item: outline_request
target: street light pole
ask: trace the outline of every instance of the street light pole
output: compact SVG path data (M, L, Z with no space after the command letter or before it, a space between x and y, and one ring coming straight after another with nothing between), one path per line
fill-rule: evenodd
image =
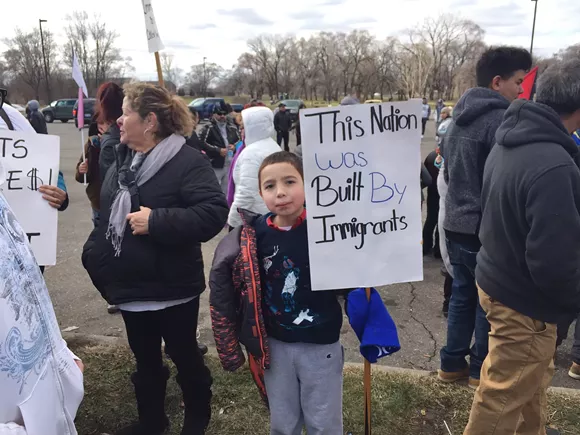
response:
M48 104L50 104L51 100L51 95L49 79L48 72L48 66L46 57L45 52L44 40L43 36L42 23L46 23L47 21L48 20L39 19L39 23L41 39L42 54L44 63L45 75Z
M207 95L206 87L206 57L203 57L203 95L204 99Z
M535 28L536 21L537 11L538 0L531 0L535 3L534 12L533 24L531 42L530 55L534 54L533 53L534 40Z

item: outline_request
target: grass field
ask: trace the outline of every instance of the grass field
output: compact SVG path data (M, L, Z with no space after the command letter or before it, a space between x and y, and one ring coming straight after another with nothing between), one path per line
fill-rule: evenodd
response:
M439 384L434 378L419 378L375 372L373 376L373 433L384 435L440 435L448 433L444 425L445 420L454 435L461 434L467 421L473 395L473 391L464 386ZM96 435L113 432L136 417L135 399L129 377L134 368L132 355L127 348L97 347L72 349L83 359L86 366L85 377L85 398L75 421L80 435ZM214 379L213 417L207 435L265 435L269 434L268 411L259 398L256 388L247 369L234 373L224 372L215 358L206 358ZM362 370L346 368L344 380L344 434L360 435L364 434ZM550 425L559 429L562 434L580 434L580 396L551 395L549 402ZM184 413L180 406L180 390L172 378L168 386L166 406L172 424L169 434L179 434Z

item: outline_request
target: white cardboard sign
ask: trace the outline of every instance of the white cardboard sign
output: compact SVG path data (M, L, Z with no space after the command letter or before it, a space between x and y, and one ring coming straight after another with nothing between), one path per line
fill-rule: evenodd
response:
M142 0L143 7L145 20L147 40L148 40L148 49L150 53L158 52L164 49L164 46L160 37L155 18L152 6L152 0Z
M421 191L420 184L421 102L416 100L398 103L364 104L303 110L300 117L302 131L311 279L313 290L323 290L378 286L401 282L419 281L423 279L422 248Z
M0 190L7 200L20 224L26 232L36 259L39 265L56 265L58 213L42 196L38 189L42 185L57 185L58 181L60 153L60 138L55 136L6 130L0 130Z

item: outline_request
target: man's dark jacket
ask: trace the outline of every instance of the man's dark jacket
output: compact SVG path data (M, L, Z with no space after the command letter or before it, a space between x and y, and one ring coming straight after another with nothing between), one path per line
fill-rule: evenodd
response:
M476 278L479 285L491 298L526 316L548 323L556 323L563 315L580 310L580 205L580 171L573 160L579 150L555 111L544 105L519 99L511 105L505 115L505 120L497 132L497 144L490 153L485 168L482 193L482 222L480 236L482 247L477 258Z
M223 168L225 163L225 157L220 154L221 150L228 147L230 144L235 145L240 139L238 128L226 122L226 127L228 143L225 143L218 123L213 119L211 123L205 126L202 131L199 138L202 144L202 151L204 151L211 160L211 165L215 168Z
M278 111L274 117L274 126L276 131L284 133L289 132L292 128L292 120L290 112L288 110L284 111Z

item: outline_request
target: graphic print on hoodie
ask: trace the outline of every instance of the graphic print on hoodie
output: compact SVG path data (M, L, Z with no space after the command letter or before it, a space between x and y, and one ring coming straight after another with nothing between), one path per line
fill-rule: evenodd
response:
M258 218L256 225L256 233L263 289L263 311L268 335L281 341L323 344L331 344L338 341L342 320L342 311L334 291L312 291L311 287L307 238L307 225L305 220L293 228L287 231L277 228L272 222L272 214Z

